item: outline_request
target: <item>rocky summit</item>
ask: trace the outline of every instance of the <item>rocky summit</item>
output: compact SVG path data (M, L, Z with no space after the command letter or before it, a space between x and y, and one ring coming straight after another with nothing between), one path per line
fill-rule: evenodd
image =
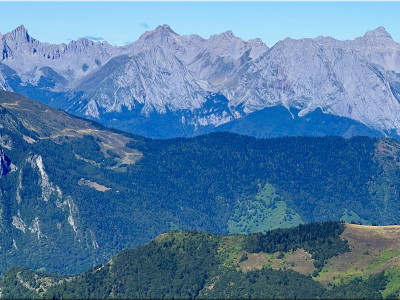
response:
M55 45L41 42L31 37L25 27L21 26L9 33L0 36L0 89L16 92L82 117L93 119L109 126L152 137L190 136L212 131L217 131L225 124L224 130L235 127L238 133L245 132L254 136L280 136L280 130L265 130L265 124L250 117L254 112L267 111L262 119L267 119L271 109L279 107L283 108L282 117L276 119L272 125L277 128L290 127L286 134L325 135L385 135L395 137L400 135L400 66L400 46L383 27L369 31L362 37L351 40L342 41L329 37L306 38L298 40L287 38L270 48L259 39L244 41L229 31L205 39L197 35L180 36L165 24L143 34L137 41L122 47L113 46L104 41L96 42L84 38L64 44ZM347 125L335 131L329 123L330 115L339 118ZM315 120L316 111L320 121L302 125L304 130L299 131L294 120ZM254 130L248 130L249 117L252 121Z

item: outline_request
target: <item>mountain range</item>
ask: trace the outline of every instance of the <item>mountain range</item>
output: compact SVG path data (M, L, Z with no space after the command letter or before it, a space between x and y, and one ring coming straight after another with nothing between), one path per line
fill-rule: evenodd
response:
M79 116L95 120L105 125L153 138L186 137L216 131L227 131L249 134L258 137L270 137L286 135L307 135L311 136L338 135L349 137L358 135L399 137L400 131L400 44L394 41L382 26L354 40L339 41L329 37L306 38L298 40L287 38L269 48L259 39L244 41L229 31L205 39L197 35L181 36L165 24L145 33L135 42L122 47L113 46L104 41L94 42L85 38L58 45L41 42L31 37L25 27L21 26L9 33L0 36L0 87L8 91L13 91Z

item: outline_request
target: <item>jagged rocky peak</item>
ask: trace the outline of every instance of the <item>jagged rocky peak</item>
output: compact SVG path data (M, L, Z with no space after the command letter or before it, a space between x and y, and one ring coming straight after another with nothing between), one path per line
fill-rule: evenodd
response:
M160 25L154 30L156 31L160 31L164 30L172 32L176 34L171 28L168 24L163 24L165 25Z
M167 108L174 113L181 109L188 113L191 124L200 124L200 117L192 112L203 107L211 119L213 110L206 108L206 97L209 92L220 93L229 101L228 107L237 112L237 118L258 110L278 105L303 109L300 116L319 108L328 113L352 119L380 130L394 130L400 134L400 122L398 116L400 112L400 81L396 74L400 73L400 45L394 41L384 27L369 31L363 36L353 40L342 41L327 37L296 39L287 38L279 42L271 49L260 39L242 40L230 30L211 36L207 39L195 34L182 36L173 31L169 25L165 24L144 33L136 42L124 47L114 47L104 41L98 42L83 38L68 44L54 45L37 41L29 36L25 27L21 26L0 38L0 51L3 55L2 63L15 71L21 79L22 84L16 84L0 69L0 89L19 91L23 85L40 90L49 89L53 92L67 93L64 99L54 101L52 105L66 109L71 112L106 120L109 116L101 111L123 113L121 107L134 108L148 116L152 110L165 114ZM50 82L57 82L54 86L42 87L39 83L42 76Z
M275 53L279 53L280 52L285 53L285 55L291 55L292 52L300 52L305 55L303 56L307 56L309 55L308 51L312 49L314 42L312 39L308 38L299 39L295 39L288 37L284 39L279 41L275 44L273 48ZM278 55L277 59L280 60L280 55Z
M180 36L175 32L173 31L169 25L166 24L158 26L155 30L150 31L146 31L139 39L139 41L142 37L146 39L152 39L156 38L158 42L162 42L164 41L163 38L167 38L171 36Z
M31 44L37 44L38 42L34 39L30 37L27 30L24 26L25 25L21 25L9 33L7 33L0 38L0 45L2 49L3 55L3 59L10 58L15 58L15 54L18 52L22 53L27 52L32 52L31 47L33 46L25 46Z
M253 47L258 47L263 46L265 45L268 49L268 46L259 38L254 38L256 39L251 39L247 41L248 44Z
M53 87L47 87L56 91L63 91L75 82L87 74L105 64L112 58L119 55L132 51L128 46L124 47L113 46L104 41L96 42L83 38L76 41L71 41L68 45L64 43L60 44L50 44L46 42L41 42L29 36L28 32L22 24L21 26L3 36L0 40L0 53L2 53L1 62L16 71L23 84L27 83L35 85L39 82L42 76L56 76L57 80L57 84ZM3 83L1 71L0 72L0 86L9 91L14 90ZM42 73L43 68L51 71L46 74Z
M230 30L227 31L220 34L212 35L210 36L209 41L210 42L214 44L218 47L218 45L221 45L222 47L227 44L231 44L235 42L245 42L240 38L235 36L233 32Z
M388 39L393 40L391 36L382 25L376 29L367 31L365 35L364 34L364 38L381 39Z
M24 40L29 41L30 39L30 37L27 30L24 25L21 25L6 35L7 36L12 39L17 40Z
M166 47L172 50L177 50L181 47L184 52L181 40L179 35L172 30L169 25L164 24L164 25L158 27L154 30L150 31L146 31L145 33L141 35L137 42L132 44L134 50L132 54L137 54L143 50L147 50L154 47Z
M196 34L190 34L192 35L183 36L183 39L184 37L187 45L193 43L197 43L206 41L207 40L202 37Z
M235 36L233 32L229 30L220 34L210 36L210 39L205 39L198 35L194 34L186 36L181 36L171 29L170 25L164 24L166 25L159 26L154 30L145 32L135 44L134 48L135 48L134 54L147 49L160 46L165 47L172 51L177 57L187 63L191 63L194 58L199 54L203 52L210 53L211 57L222 56L229 56L237 60L246 51L253 48L251 56L254 59L269 49L267 45L262 42L259 38L250 40L246 42L240 38Z
M47 43L42 43L35 39L30 36L27 29L22 25L14 30L4 35L2 41L4 45L3 56L3 60L6 61L10 58L17 61L13 63L17 65L26 66L33 64L38 63L39 56L45 59L50 59L51 60L60 58L60 48L65 49L66 45L64 44L59 45L55 45ZM38 57L35 62L31 61L33 56ZM26 71L30 67L21 67ZM25 59L26 55L30 57L28 61ZM14 66L12 62L10 67ZM22 64L21 61L25 61Z
M257 39L251 39L247 41L248 46L251 48L251 51L249 56L254 60L258 58L267 51L269 50L269 47L259 38L255 38Z
M208 47L210 51L214 51L216 55L223 56L229 56L235 59L240 58L246 50L252 49L250 57L254 59L259 57L259 56L270 48L258 38L247 41L247 42L236 36L234 34L231 30L227 31L217 35L212 35L207 41Z
M233 33L232 29L227 31L220 34L211 36L211 38L216 37L225 38L223 39L228 39L237 38Z
M94 51L91 49L102 48L105 50L110 48L111 52L113 48L117 49L118 47L117 46L113 46L108 43L105 41L95 41L85 38L81 38L77 40L72 40L67 44L69 45L63 44L58 45L63 49L64 52L67 51L74 53L75 52L85 51L87 52Z
M320 47L321 47L325 50L323 51L331 50L334 48L343 48L345 42L338 40L329 36L319 36L313 39L313 41Z

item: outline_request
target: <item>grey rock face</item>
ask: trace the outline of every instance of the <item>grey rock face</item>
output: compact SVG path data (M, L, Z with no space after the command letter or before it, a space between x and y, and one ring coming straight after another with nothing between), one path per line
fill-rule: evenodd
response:
M7 174L10 170L10 162L9 160L5 155L2 149L0 147L0 178L1 178Z
M279 103L287 107L295 107L301 109L299 116L303 116L319 107L325 112L339 116L350 118L363 123L372 128L389 131L395 129L398 134L400 106L391 86L397 86L399 79L397 75L399 62L400 44L394 42L384 29L380 27L375 31L368 32L365 36L354 41L338 41L331 38L324 38L296 40L286 39L278 44L249 68L247 72L241 77L241 83L231 89L236 91L232 95L236 103L244 102L248 113L266 106L273 106ZM244 91L249 89L253 92L251 97L245 96Z
M370 36L374 33L368 32L366 36L355 41L347 41L343 42L328 38L294 40L289 38L276 44L271 50L251 65L245 73L240 76L238 84L230 85L225 90L234 107L242 103L246 114L271 106L282 105L288 108L293 107L301 109L299 116L303 116L319 107L325 112L359 121L373 128L384 130L398 129L400 124L398 117L400 106L398 100L391 90L391 78L385 77L385 73L396 72L397 68L396 63L400 49L399 45L385 35L381 39L380 34L375 43L371 43ZM383 50L379 53L389 52L390 56L378 62L376 51L379 46ZM396 50L388 51L388 46Z
M56 176L52 178L52 166L46 163L46 152L40 147L31 151L26 151L28 144L36 142L28 135L35 136L35 132L31 132L25 126L31 122L35 122L26 117L21 120L29 120L23 124L6 108L0 105L0 231L2 235L0 257L0 272L5 272L11 265L24 264L36 265L36 270L49 262L50 265L44 266L55 272L59 270L59 258L66 256L58 253L70 253L76 249L78 254L84 256L83 265L85 258L91 260L88 264L93 265L98 258L93 257L94 250L102 251L94 229L87 225L83 226L83 217L81 211L81 205L77 199L71 196L70 190L60 185L61 180ZM33 250L41 247L49 249L49 255L39 255ZM30 110L22 108L24 100L12 102L18 103L21 110ZM5 222L4 216L9 216L9 221ZM76 264L71 264L71 268L76 268ZM2 96L7 95L12 94L3 92ZM82 269L87 268L86 264Z
M73 85L74 82L105 63L111 58L128 51L129 47L117 47L109 45L107 42L96 42L83 38L76 41L72 41L68 44L55 45L47 43L43 43L31 37L23 25L22 25L15 30L0 37L0 48L2 51L2 62L17 72L23 83L37 84L41 76L46 75L46 71L49 68L64 78L64 84L54 88L57 90L62 90Z
M89 75L75 88L73 92L85 91L81 99L74 99L73 105L66 107L68 111L73 112L79 111L83 115L101 119L99 109L106 113L115 111L120 112L124 106L129 110L139 109L141 114L148 116L152 111L162 115L169 111L186 111L191 112L201 109L207 101L207 95L219 92L215 81L221 80L222 75L218 74L232 72L236 68L230 68L225 72L221 69L217 70L218 65L225 64L240 65L239 59L246 51L254 57L258 56L269 48L259 40L245 42L234 36L231 31L206 40L197 35L185 36L179 36L166 24L153 31L144 33L138 41L130 45L131 52L126 55L110 60L104 67ZM228 108L199 117L197 113L186 118L183 123L202 126L207 125L217 126L235 119ZM86 105L77 107L76 103L86 101Z
M230 31L205 39L197 35L179 36L167 24L145 33L135 42L123 47L112 46L105 42L95 42L85 39L58 45L42 43L30 37L23 26L0 37L0 46L3 54L1 62L16 72L21 82L17 85L0 67L0 88L25 92L21 87L65 93L63 97L54 100L46 99L36 99L67 110L72 113L106 122L110 117L125 119L127 114L148 117L154 113L162 115L171 113L181 120L182 125L205 126L218 126L268 107L280 106L299 109L298 117L303 117L319 108L325 113L354 120L386 134L400 135L400 44L394 41L382 26L354 40L341 41L328 37L294 40L289 37L270 48L259 39L244 41ZM209 97L213 94L223 95L227 100L227 104L216 109L209 109Z

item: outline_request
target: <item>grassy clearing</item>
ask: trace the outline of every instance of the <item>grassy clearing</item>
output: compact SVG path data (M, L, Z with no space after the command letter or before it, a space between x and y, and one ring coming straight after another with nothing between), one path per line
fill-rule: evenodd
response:
M244 253L243 248L243 244L244 240L243 236L237 235L230 235L228 236L223 236L219 242L219 246L217 251L219 256L223 259L224 263L222 264L225 266L232 267L237 265L240 259Z
M373 224L371 222L360 217L354 212L352 211L348 212L348 211L346 208L343 216L342 216L340 220L345 222L348 223L354 222L359 223L365 225L369 225Z
M298 250L285 253L279 252L273 253L271 254L262 252L258 253L246 253L247 260L241 261L237 261L236 264L237 268L245 272L257 269L261 269L264 267L270 269L278 270L282 270L291 269L302 274L308 275L313 273L316 269L313 264L313 260L311 257L311 255L302 249L296 249Z
M367 277L368 275L363 276L363 273L360 271L357 272L353 270L353 272L349 273L342 273L336 274L331 282L332 285L346 284L358 277Z
M366 267L366 270L374 270L386 263L394 258L399 256L400 255L400 251L388 250L383 250L378 258L378 261L374 264L370 265Z
M217 251L219 256L223 261L223 266L236 268L237 270L248 271L257 269L261 269L264 267L276 270L290 268L293 264L288 261L288 257L292 257L294 253L281 253L279 252L270 254L261 252L259 253L248 253L243 250L244 246L244 236L240 235L227 235L229 236L224 236L220 239L218 249Z
M181 229L179 226L174 223L174 222L171 221L169 222L170 226L170 230L176 230L180 231Z
M221 237L217 251L219 256L223 262L223 266L237 269L245 272L253 270L261 270L263 267L276 270L282 270L291 269L305 275L311 274L315 269L311 255L302 249L299 249L285 253L284 252L268 253L261 252L257 253L249 253L243 250L244 246L244 235L229 235Z
M287 207L286 203L282 199L276 192L276 189L271 185L267 183L259 192L254 199L249 200L239 199L235 207L234 213L228 221L228 228L230 233L242 233L265 232L272 229L279 228L287 228L296 226L303 223L299 215L292 209Z

